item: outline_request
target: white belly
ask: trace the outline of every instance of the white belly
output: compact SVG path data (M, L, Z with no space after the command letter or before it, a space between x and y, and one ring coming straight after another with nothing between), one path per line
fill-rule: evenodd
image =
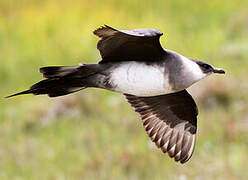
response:
M138 96L153 96L165 94L173 92L170 86L169 85L168 78L164 76L164 68L160 67L157 65L146 65L145 63L130 61L132 62L123 62L121 65L114 69L114 70L111 74L110 82L114 88L111 90L123 93L130 94Z

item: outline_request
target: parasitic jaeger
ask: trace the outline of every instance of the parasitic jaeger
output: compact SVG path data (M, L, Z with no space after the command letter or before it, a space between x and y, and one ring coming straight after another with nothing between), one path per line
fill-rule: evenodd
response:
M200 80L213 73L225 73L224 70L215 68L204 62L194 59L188 58L170 50L163 49L159 41L162 31L155 29L118 30L106 25L95 30L93 33L100 37L97 46L102 58L99 63L85 64L81 64L78 66L51 66L39 68L45 79L35 84L25 91L8 96L6 97L11 97L23 94L30 94L39 95L46 94L50 97L54 97L66 95L89 87L100 88L122 93L125 95L128 101L137 113L139 113L144 127L147 133L150 138L162 152L167 153L172 158L183 163L187 162L192 155L194 149L197 129L197 120L198 110L196 104L191 96L185 89Z

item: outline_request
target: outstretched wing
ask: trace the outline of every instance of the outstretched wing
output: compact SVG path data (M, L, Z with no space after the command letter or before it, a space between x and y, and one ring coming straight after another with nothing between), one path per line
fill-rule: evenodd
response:
M197 126L197 117L198 113L196 104L190 94L185 90L179 92L175 93L151 97L139 97L131 95L125 95L128 101L135 110L135 111L139 113L141 117L143 125L148 135L151 139L164 153L168 153L170 157L175 159L175 161L180 161L182 164L189 160L192 155L194 149L195 141L195 137Z
M159 60L161 56L162 56L166 53L161 46L159 41L159 37L163 34L160 30L154 29L146 29L124 30L117 30L106 25L96 29L93 33L101 38L98 42L97 47L102 57L102 61L99 63L103 63L107 61L155 61Z

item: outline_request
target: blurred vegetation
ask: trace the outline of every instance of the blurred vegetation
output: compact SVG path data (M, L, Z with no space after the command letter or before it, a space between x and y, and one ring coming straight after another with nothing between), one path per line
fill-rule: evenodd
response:
M198 136L195 151L190 161L183 165L176 163L158 150L154 146L146 135L138 116L132 110L122 95L102 90L90 89L68 96L52 99L45 96L24 96L11 99L1 99L0 104L0 179L156 179L177 179L182 180L195 179L199 180L220 179L248 179L247 163L248 141L248 98L247 94L248 54L248 0L242 0L200 0L160 0L156 1L140 0L105 0L101 1L91 0L0 0L0 97L28 88L32 84L40 80L41 76L38 72L39 67L49 65L76 65L82 62L95 62L101 59L96 48L97 37L93 36L92 31L101 25L106 24L121 29L127 29L151 27L161 29L164 33L161 39L162 46L176 51L190 57L201 59L215 66L224 68L227 72L225 76L214 75L196 84L190 90L198 103L200 113L198 117Z

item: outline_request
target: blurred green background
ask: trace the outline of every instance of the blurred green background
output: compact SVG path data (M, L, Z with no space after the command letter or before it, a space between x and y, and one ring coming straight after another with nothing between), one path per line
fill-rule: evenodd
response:
M63 0L0 0L0 94L1 98L0 103L0 179L150 179L176 179L183 180L194 179L198 180L221 179L248 179L247 163L248 157L248 97L247 93L248 55L248 0L242 0L165 0L150 1L120 0L104 0L100 1L92 0L75 1ZM103 90L89 89L67 96L53 99L45 96L36 96L29 95L8 99L2 97L25 89L42 78L38 71L39 67L50 65L76 65L83 62L96 62L100 60L96 45L98 38L93 35L92 31L105 23L119 29L150 28L161 29L164 33L161 39L163 47L179 52L188 57L197 58L205 61L216 67L223 67L226 71L226 75L213 75L189 88L199 107L197 143L194 153L190 161L183 165L176 163L165 155L151 143L144 130L137 114L133 112L123 95Z

